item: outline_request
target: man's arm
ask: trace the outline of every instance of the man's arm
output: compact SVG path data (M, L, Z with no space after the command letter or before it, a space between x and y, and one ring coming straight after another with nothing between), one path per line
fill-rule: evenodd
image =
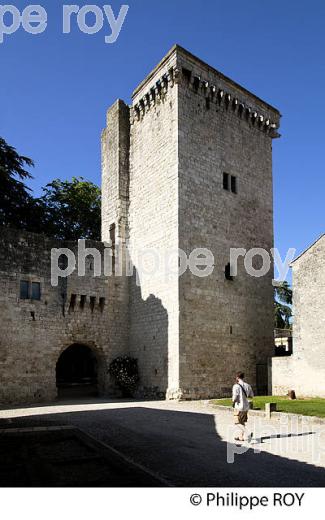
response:
M249 392L248 397L249 397L253 398L254 396L254 395L251 385L249 385Z
M233 404L239 401L239 387L236 383L233 387L232 392L232 400Z

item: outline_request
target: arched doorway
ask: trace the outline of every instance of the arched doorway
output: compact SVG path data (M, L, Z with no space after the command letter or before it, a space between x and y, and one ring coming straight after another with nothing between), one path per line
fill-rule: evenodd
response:
M82 344L73 344L63 351L57 362L56 369L56 383L59 397L76 397L94 396L98 394L98 363L96 355L92 349Z

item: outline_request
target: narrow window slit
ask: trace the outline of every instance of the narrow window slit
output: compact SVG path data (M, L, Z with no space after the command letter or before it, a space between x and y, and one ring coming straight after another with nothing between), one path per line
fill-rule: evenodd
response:
M69 312L70 310L72 311L74 310L76 303L76 298L77 298L76 294L71 294L69 306Z
M95 296L91 296L90 299L90 306L91 312L93 312L95 307L96 302L96 298Z
M225 267L225 278L230 281L234 280L233 279L233 276L231 274L231 266L229 262Z
M105 305L105 297L100 297L99 300L99 307L101 312L103 312Z
M223 189L225 190L229 190L229 174L224 172L223 175Z

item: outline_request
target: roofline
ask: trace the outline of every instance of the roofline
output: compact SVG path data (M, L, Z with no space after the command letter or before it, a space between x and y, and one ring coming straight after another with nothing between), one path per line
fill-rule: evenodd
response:
M290 266L291 266L306 253L323 238L325 237L325 233L324 233L318 237L312 244L305 249L291 262Z
M153 69L149 73L144 80L142 80L140 84L135 88L132 94L132 99L134 99L138 93L143 87L146 83L148 83L155 74L165 63L170 57L170 56L176 52L179 47L176 43Z
M225 81L229 83L246 94L254 98L258 102L263 104L270 109L277 113L280 118L281 114L279 110L256 95L230 78L225 75L218 70L207 63L184 48L178 44L175 44L169 51L140 84L135 89L132 94L132 100L136 96L146 83L148 83L155 74L165 63L169 59L171 55L175 53L180 52L200 63L202 65L218 75Z

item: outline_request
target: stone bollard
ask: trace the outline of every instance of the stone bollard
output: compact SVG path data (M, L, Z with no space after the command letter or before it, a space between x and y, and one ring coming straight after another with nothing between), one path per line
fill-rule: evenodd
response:
M296 399L296 395L294 390L290 390L287 395L289 396L289 399L294 400Z
M266 403L265 406L265 416L267 419L271 419L271 413L276 411L276 403Z

